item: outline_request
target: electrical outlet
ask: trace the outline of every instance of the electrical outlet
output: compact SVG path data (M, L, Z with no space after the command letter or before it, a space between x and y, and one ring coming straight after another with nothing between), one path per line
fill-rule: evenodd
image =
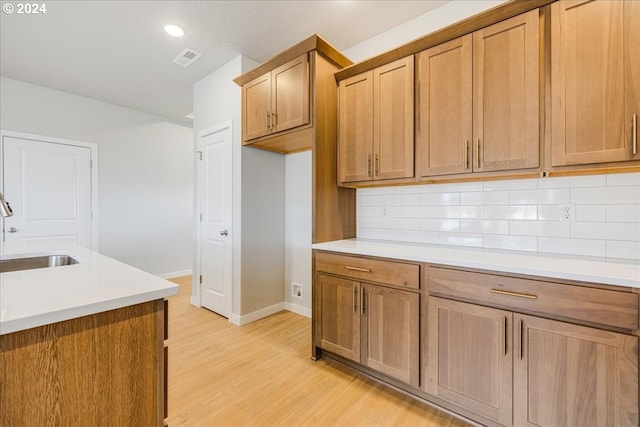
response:
M291 291L291 296L297 298L302 299L302 292L303 288L301 284L298 284L294 282L292 282Z
M563 222L575 222L575 205L573 204L562 204L560 207L560 220Z

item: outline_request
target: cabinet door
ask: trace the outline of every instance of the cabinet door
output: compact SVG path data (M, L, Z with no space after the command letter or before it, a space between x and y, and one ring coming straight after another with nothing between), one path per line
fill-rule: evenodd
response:
M340 182L353 182L371 180L373 171L373 72L369 71L341 81L339 85L339 145L338 170Z
M628 0L624 2L624 33L625 87L625 141L629 141L629 145L631 145L631 159L640 159L640 136L638 135L640 126L640 24L640 2Z
M374 120L373 138L374 144L374 179L384 179L414 177L414 56L410 56L377 68L373 72Z
M529 316L516 314L514 320L516 341L518 345L514 359L514 386L515 390L514 413L514 425L543 427L548 426L576 427L583 426L638 426L638 337Z
M428 342L426 391L434 395L506 425L511 425L512 417L512 366L513 358L511 329L513 316L511 312L429 296L428 307Z
M552 166L620 161L631 158L631 137L625 137L626 128L631 129L631 117L625 118L625 55L625 30L638 31L630 27L637 26L638 16L633 24L623 19L623 9L637 9L636 1L574 1L553 3L551 12L552 74ZM628 59L627 65L635 64L636 73L638 56ZM634 48L628 47L630 53Z
M362 339L361 343L362 353L362 363L378 371L407 383L415 387L419 387L419 294L411 292L362 283L361 287L362 293Z
M320 347L349 359L360 362L360 286L358 282L326 275L318 274L316 283L318 287L317 298L319 318L316 324L316 330L318 334Z
M539 113L539 13L537 9L477 31L473 34L474 90L474 137L475 149L474 170L483 171L494 171L538 167L540 162Z
M309 67L307 53L279 67L272 71L272 127L274 132L279 132L310 123L309 122L309 94L310 90L309 81Z
M242 111L243 115L242 119L243 141L248 141L272 133L270 112L271 106L271 73L268 73L255 79L242 86Z
M418 96L416 145L420 156L420 175L424 177L429 176L471 172L472 112L472 36L468 35L429 49L416 55L417 65L417 86Z

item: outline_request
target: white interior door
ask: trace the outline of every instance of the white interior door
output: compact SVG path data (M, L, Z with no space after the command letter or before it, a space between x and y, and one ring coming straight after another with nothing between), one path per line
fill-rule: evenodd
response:
M199 135L200 148L202 155L202 159L200 163L200 208L201 218L199 242L201 283L201 305L227 318L231 315L232 307L231 291L232 287L232 239L230 235L232 228L232 132L230 123L224 126L204 132Z
M92 248L92 175L91 148L87 147L2 135L2 164L3 192L14 212L13 216L4 219L4 241L20 241L27 250L30 240L62 239L72 241L86 247Z

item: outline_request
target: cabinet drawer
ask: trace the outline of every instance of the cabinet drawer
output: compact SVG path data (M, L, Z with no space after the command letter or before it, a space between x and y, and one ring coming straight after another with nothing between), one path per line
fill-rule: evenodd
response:
M638 295L628 292L600 289L527 279L515 278L489 274L453 270L442 268L430 267L428 272L429 294L457 299L524 312L539 314L633 330L638 329Z
M415 289L419 289L420 285L420 266L417 264L411 264L400 262L341 255L328 253L316 252L315 265L316 271L344 276L364 281L376 282Z

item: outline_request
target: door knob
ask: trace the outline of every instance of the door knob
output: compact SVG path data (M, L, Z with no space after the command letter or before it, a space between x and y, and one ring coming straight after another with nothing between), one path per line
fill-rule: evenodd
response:
M10 227L8 230L9 233L16 233L17 231L18 230L14 227Z
M225 229L225 230L220 231L220 235L223 236L227 236L228 234L228 230Z

